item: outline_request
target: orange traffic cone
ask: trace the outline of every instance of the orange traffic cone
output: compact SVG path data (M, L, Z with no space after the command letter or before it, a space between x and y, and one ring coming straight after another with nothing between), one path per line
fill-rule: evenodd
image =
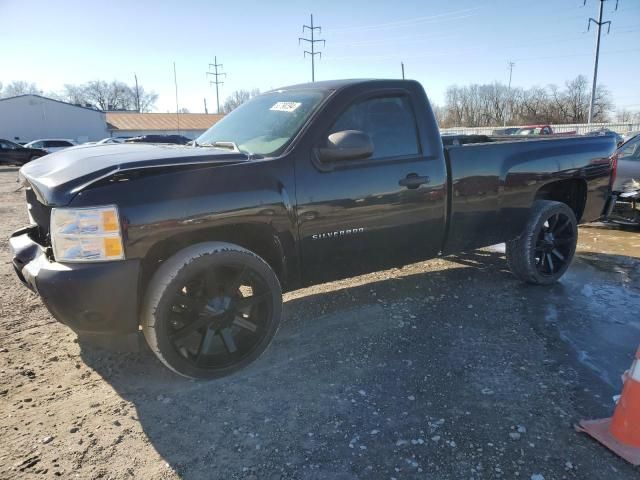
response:
M640 465L640 347L631 368L623 376L624 387L616 408L613 417L599 420L581 421L578 428L587 433L618 455L636 466Z

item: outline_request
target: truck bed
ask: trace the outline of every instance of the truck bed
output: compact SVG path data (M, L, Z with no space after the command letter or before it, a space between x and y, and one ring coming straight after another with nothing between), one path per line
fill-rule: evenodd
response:
M493 137L482 135L443 136L443 141L449 181L447 238L443 250L447 253L461 251L501 242L506 238L514 238L523 229L527 216L527 212L538 193L550 182L557 182L559 177L565 182L567 195L580 196L572 200L576 203L576 216L581 222L593 221L601 216L609 191L610 156L616 148L614 136L583 136L515 139L511 137ZM598 180L587 185L583 178ZM564 194L560 188L558 194Z

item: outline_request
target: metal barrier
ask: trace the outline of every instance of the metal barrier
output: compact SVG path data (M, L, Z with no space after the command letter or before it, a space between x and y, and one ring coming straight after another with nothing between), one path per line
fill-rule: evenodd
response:
M611 130L623 135L633 131L640 131L640 123L636 122L626 123L602 123L580 124L574 124L550 125L555 133L562 133L575 131L578 134L583 134L603 128ZM521 128L526 125L520 126L512 126L504 127L500 126L488 127L463 127L445 128L441 129L441 133L446 134L481 134L490 135L496 130L500 130L504 128Z

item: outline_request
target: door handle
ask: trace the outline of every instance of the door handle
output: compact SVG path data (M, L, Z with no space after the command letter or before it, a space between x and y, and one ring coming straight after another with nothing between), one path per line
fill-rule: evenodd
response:
M428 176L420 176L415 173L410 173L404 178L398 181L399 185L405 187L409 189L417 189L420 185L429 183L430 179Z

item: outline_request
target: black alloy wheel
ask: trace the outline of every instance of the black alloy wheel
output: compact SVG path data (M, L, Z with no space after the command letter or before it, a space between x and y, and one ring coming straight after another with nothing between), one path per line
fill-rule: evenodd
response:
M263 281L244 265L230 265L207 270L184 285L174 288L170 315L166 318L169 322L169 336L174 347L183 357L198 367L209 368L227 367L252 350L259 340L260 331L264 329L271 310L271 295Z
M235 245L214 242L190 247L163 263L151 280L143 324L143 331L151 348L165 365L182 375L194 378L213 378L226 375L250 363L266 349L279 325L282 303L280 286L274 272L262 259L251 252Z
M509 267L514 275L525 282L541 285L546 285L556 282L567 270L573 258L577 244L578 234L577 220L573 211L568 205L560 202L545 200L538 200L533 204L529 218L523 232L516 238L506 243L506 256Z
M553 276L565 268L565 265L571 260L573 247L577 235L573 221L565 212L560 212L553 215L544 222L541 227L537 239L535 250L535 258L536 266L541 275L549 276Z

